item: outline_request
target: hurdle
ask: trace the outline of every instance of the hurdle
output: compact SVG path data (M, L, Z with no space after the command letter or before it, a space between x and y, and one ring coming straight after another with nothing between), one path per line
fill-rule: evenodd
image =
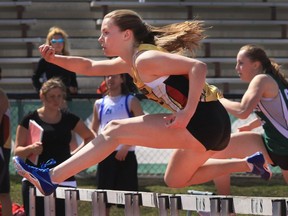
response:
M146 207L157 208L160 216L179 216L179 210L184 210L188 213L192 211L199 212L206 212L213 216L228 216L237 214L260 215L264 215L283 216L287 215L287 205L288 197L257 197L235 196L221 196L208 193L200 194L186 193L188 194L165 194L153 192L138 192L124 191L108 190L90 189L58 187L54 193L49 196L44 197L45 216L51 216L55 215L55 198L65 199L65 204L66 216L78 216L77 201L87 201L92 202L92 216L105 216L106 214L105 208L107 203L114 204L121 204L125 206L124 208L125 216L141 216L140 210L141 206ZM30 216L35 216L35 200L36 196L44 196L34 187L30 187L29 191L30 209Z

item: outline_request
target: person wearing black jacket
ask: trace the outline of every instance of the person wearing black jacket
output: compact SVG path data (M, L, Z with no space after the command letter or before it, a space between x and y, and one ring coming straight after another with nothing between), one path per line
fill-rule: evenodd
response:
M59 77L67 88L67 96L69 101L70 95L77 94L78 90L78 85L75 73L58 66L54 64L48 62L43 58L41 58L38 63L38 65L32 77L33 86L39 94L39 92L43 83L48 80L54 77ZM49 28L49 31L46 40L46 44L50 45L54 48L56 53L60 55L69 55L68 46L68 36L66 32L60 28L56 27Z

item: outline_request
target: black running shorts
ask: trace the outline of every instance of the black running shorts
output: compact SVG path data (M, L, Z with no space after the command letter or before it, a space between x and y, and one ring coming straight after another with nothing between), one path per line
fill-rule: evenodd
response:
M199 102L196 110L194 115L191 119L186 128L194 137L204 145L207 150L211 150L218 151L225 149L229 142L231 133L231 124L229 116L226 110L223 106L219 101L212 101L210 102Z

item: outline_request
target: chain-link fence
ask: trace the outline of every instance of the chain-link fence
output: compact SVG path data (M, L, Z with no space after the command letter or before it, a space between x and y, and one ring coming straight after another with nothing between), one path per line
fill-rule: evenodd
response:
M148 175L163 175L166 168L166 165L171 154L172 150L166 149L156 149L141 147L137 147L136 150L137 159L139 164L138 172L140 176L143 175L147 176ZM10 103L11 107L10 112L11 117L12 145L13 147L15 138L17 125L26 114L40 107L42 102L38 99L10 99ZM83 119L88 127L90 128L93 106L96 98L91 98L89 99L85 98L81 99L78 98L68 102L68 106L69 110ZM145 113L168 113L169 111L163 108L154 102L146 99L141 99L141 104ZM83 172L81 172L80 175L87 176L95 175L97 166L96 165ZM16 173L11 163L10 162L11 168L11 173ZM78 142L81 143L81 140L77 137Z
M167 163L170 157L173 150L171 149L157 149L142 147L136 147L136 152L138 163L138 176L162 176L165 171ZM11 106L11 116L12 136L12 140L15 141L16 128L19 122L25 114L38 108L41 104L40 100L36 99L19 99L15 100L10 100ZM83 119L89 128L91 122L93 106L96 98L78 98L68 102L69 110ZM160 106L154 102L150 100L145 99L141 99L141 104L145 113L168 113L168 111ZM235 118L231 116L232 127L232 131L235 132L239 126L244 124L252 119L254 115L251 115L248 119L244 120L240 120ZM84 176L82 177L88 176L95 175L97 167L97 164L84 171L79 174ZM280 172L279 168L272 168L273 172L279 173ZM11 164L11 173L15 173L14 169ZM78 142L81 142L78 137Z

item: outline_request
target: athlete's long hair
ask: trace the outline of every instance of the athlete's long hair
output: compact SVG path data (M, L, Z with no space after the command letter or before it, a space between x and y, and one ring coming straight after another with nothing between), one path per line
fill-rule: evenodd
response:
M104 18L109 18L113 19L115 25L116 25L123 31L129 29L133 31L135 39L138 44L135 45L143 44L141 43L152 44L158 46L166 50L171 53L176 53L188 55L194 55L195 51L200 45L200 41L205 38L204 33L203 22L194 20L157 27L145 23L138 13L131 10L114 10L106 15Z
M270 73L277 77L283 82L286 87L288 87L288 83L285 78L284 73L281 72L281 66L274 61L269 58L268 57L265 51L260 47L255 45L249 44L247 45L245 45L240 48L240 52L241 50L245 51L245 56L251 60L253 62L258 61L261 63L263 70L264 73L268 74Z

